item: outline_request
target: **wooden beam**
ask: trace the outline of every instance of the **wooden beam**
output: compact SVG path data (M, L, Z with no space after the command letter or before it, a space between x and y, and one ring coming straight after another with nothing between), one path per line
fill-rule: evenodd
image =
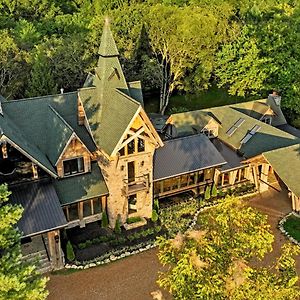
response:
M141 127L136 133L124 141L119 147L119 149L121 149L137 137L143 132L145 131L144 127Z

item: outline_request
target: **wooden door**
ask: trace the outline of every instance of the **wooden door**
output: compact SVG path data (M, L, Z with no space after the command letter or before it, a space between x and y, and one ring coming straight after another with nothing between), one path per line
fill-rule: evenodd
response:
M135 163L133 160L132 162L128 162L127 166L128 176L128 182L134 182L135 180Z

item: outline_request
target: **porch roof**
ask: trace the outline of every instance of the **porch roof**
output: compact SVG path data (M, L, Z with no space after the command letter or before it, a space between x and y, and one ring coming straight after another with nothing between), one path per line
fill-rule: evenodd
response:
M46 232L66 226L67 222L64 214L59 202L59 200L53 185L51 182L33 182L35 183L17 185L10 188L12 193L10 197L10 203L15 204L20 204L24 209L23 214L17 225L21 232L23 232L24 237L31 236L41 233Z
M91 168L91 172L64 178L54 181L55 188L58 194L61 205L65 205L97 197L108 194L108 190L105 182L97 163L92 163Z
M294 194L298 197L300 197L300 187L299 183L300 173L300 145L299 144L288 147L286 147L267 152L263 153L263 155L265 158L271 165L275 171L281 179Z
M220 166L227 163L207 137L203 134L194 135L170 140L164 142L164 147L157 149L154 156L154 181L168 178L191 172L216 166Z

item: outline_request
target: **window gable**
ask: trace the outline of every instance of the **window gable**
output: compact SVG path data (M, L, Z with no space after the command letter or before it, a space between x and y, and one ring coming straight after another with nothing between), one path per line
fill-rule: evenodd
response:
M63 163L64 176L69 176L74 174L83 173L84 171L84 161L83 157L80 157L72 159L64 160Z

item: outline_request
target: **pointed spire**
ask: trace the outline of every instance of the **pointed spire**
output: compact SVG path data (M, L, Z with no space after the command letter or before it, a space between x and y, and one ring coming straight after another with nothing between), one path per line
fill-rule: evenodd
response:
M115 43L112 33L110 29L110 21L108 17L106 17L101 38L101 41L98 53L102 56L105 57L118 56L119 54L118 50Z

